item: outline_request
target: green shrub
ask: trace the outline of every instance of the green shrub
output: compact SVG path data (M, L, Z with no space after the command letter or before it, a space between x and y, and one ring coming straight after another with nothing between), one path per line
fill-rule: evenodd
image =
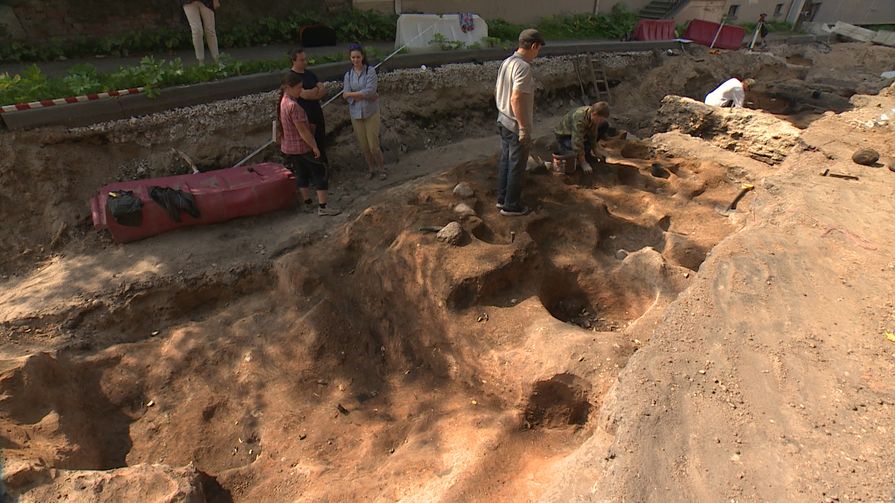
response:
M0 74L0 105L12 104L131 88L144 86L146 95L153 97L163 88L218 80L230 77L276 71L283 71L291 66L289 59L285 54L282 58L266 60L236 60L223 55L220 64L192 65L185 66L180 59L162 60L149 56L143 58L138 65L122 67L113 72L99 73L93 65L85 64L73 66L64 77L47 77L36 65L32 65L19 75ZM316 65L348 60L348 55L340 53L308 58L311 65ZM381 59L383 54L371 47L367 55L373 60Z
M616 4L608 14L596 14L557 15L544 18L534 25L547 40L549 46L549 40L578 39L596 38L601 39L620 39L633 30L639 18L637 14L628 10L622 4ZM528 26L509 23L501 19L488 20L489 37L514 42L518 39L519 33Z
M333 15L320 12L305 12L282 18L263 18L217 30L220 48L247 47L280 43L294 43L298 41L300 26L321 23L334 27L341 42L353 41L394 40L397 16L371 11L344 9ZM0 44L0 61L28 62L91 57L96 55L125 56L135 53L154 53L192 48L191 36L188 29L164 27L119 35L96 38L83 38L51 40L37 44L8 40Z
M491 38L496 38L500 40L513 41L517 40L520 32L526 28L526 26L513 24L501 19L496 19L487 21L489 36Z

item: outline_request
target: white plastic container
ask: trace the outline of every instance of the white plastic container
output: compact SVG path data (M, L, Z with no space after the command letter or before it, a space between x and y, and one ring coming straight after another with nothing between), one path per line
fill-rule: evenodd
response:
M439 50L436 44L430 44L436 34L440 34L448 41L455 41L462 42L467 46L482 42L488 35L487 22L477 15L473 17L474 22L472 31L465 32L461 30L459 14L401 14L398 19L397 24L395 48L400 48L406 44L409 52L420 52L430 50Z

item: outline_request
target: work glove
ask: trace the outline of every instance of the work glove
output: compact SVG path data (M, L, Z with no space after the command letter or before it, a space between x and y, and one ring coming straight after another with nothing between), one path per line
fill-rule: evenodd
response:
M519 133L519 143L523 146L530 146L532 139L528 130L526 129L520 128Z
M593 170L592 166L589 164L587 160L583 160L585 161L582 161L581 166L583 173L588 174L592 174Z

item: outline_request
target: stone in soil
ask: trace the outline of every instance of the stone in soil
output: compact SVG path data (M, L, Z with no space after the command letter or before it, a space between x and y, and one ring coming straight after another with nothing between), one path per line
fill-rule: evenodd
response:
M459 217L463 218L476 216L476 213L474 209L468 205L464 203L460 203L455 206L453 210Z
M866 148L861 148L854 152L852 159L855 163L867 166L873 166L879 160L880 154L876 151L872 149Z
M461 198L468 198L473 197L474 191L470 185L466 182L462 182L457 184L453 190L454 195Z
M455 246L461 244L463 240L465 232L458 222L452 222L440 230L435 237L439 240Z

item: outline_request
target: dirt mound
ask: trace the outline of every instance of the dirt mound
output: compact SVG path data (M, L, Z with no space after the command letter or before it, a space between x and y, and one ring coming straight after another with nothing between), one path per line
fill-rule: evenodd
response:
M878 118L895 105L886 94L852 98L849 111L813 118L803 131L755 110L713 112L678 97L667 114L686 118L683 129L651 135L647 159L624 158L624 140L606 141L610 156L590 174L528 176L523 197L532 214L505 219L494 205L497 170L493 137L406 156L427 168L409 169L403 184L345 182L358 196L356 209L329 221L290 213L234 222L115 248L87 238L60 244L63 254L38 270L25 271L0 294L0 333L5 347L0 372L0 426L4 431L4 482L14 496L47 498L98 490L97 499L130 499L144 484L146 498L230 498L241 501L389 499L470 501L715 499L780 500L886 497L891 432L881 430L895 401L889 380L893 265L887 253L890 171L851 164L850 154L860 146L891 156L892 132ZM619 101L634 99L621 89L660 90L662 74L689 84L693 93L716 71L797 72L775 57L722 54L700 74L696 51L686 56L624 56L612 61L610 73L656 62L655 72L619 83ZM110 159L143 157L173 139L138 122L87 133L33 132L43 142L22 152L27 161L73 148ZM412 101L441 100L474 71L421 75L410 99L396 105L410 118ZM546 61L543 103L564 109L577 91L568 85L571 60ZM455 221L462 201L464 240L451 247L427 230ZM491 85L487 74L473 83L466 106L486 103ZM858 173L859 182L817 177L817 166ZM654 115L650 94L626 118L633 123ZM420 128L433 136L456 126L448 115ZM755 186L734 212L725 211L745 181ZM122 143L82 147L71 142L114 137ZM546 154L551 124L540 125L538 151ZM45 215L73 204L76 187ZM458 182L468 183L472 197L454 195ZM24 188L27 170L9 177ZM219 117L250 115L223 107ZM809 149L790 148L799 136Z
M283 254L274 267L275 289L256 286L213 307L205 315L169 325L158 335L109 347L94 357L86 348L64 358L41 354L13 363L2 381L4 423L18 446L8 456L26 462L40 456L50 468L104 469L155 463L182 466L192 463L241 501L291 493L339 498L336 482L359 461L370 468L353 488L385 483L387 493L435 499L479 476L473 459L497 445L507 454L541 438L557 457L580 441L577 432L559 426L591 427L591 413L628 357L649 338L647 330L691 280L693 271L677 264L680 253L662 254L683 240L703 256L684 260L697 270L707 251L734 229L713 206L734 194L723 165L697 167L680 159L661 160L676 174L664 180L650 175L651 161L613 161L588 178L533 177L526 191L536 212L516 221L500 216L492 203L496 160L469 164L393 191L328 239ZM475 196L463 199L478 215L462 221L470 239L460 247L446 246L418 228L450 222L459 199L452 190L460 180L469 183ZM119 329L117 324L99 323L99 316L82 320L92 339L109 340ZM415 479L435 484L413 490L403 477L391 475L395 463L420 467ZM143 325L168 304L147 302L151 309L130 308L128 322ZM33 392L52 397L40 411L24 405ZM452 456L468 453L451 461L432 459L432 445ZM366 440L357 439L356 428L375 433ZM437 475L448 468L456 473L448 482ZM427 428L417 427L416 418L425 418Z
M79 502L116 503L126 501L139 501L149 503L204 503L208 501L202 483L202 477L194 467L176 468L160 465L139 465L107 471L88 471L54 470L39 485L22 493L16 501L23 503L54 501Z
M663 132L674 130L704 139L713 144L732 151L745 154L752 158L768 164L779 164L799 146L800 131L789 123L762 112L739 108L728 109L709 106L693 100L676 96L667 96L656 115L655 126L656 131Z

